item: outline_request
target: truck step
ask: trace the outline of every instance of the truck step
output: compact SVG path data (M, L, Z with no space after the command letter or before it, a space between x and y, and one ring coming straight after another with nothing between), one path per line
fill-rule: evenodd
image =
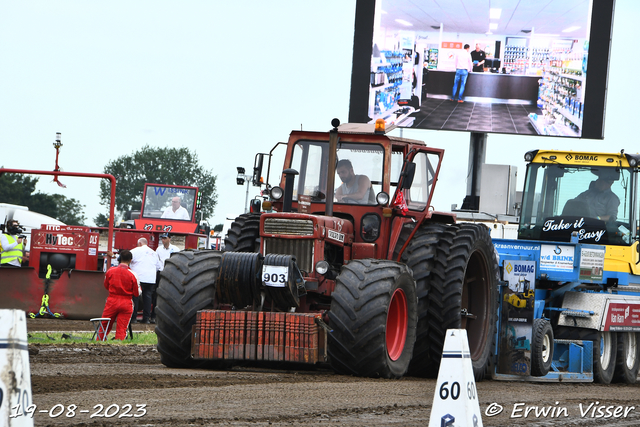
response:
M576 310L565 310L567 311L562 311L561 314L562 316L573 317L588 318L590 317L594 314L586 311Z

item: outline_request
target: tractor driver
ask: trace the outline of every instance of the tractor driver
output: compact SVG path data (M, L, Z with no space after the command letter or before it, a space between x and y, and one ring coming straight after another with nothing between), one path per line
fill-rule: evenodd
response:
M369 202L371 187L371 180L365 175L355 175L351 162L347 159L343 159L337 162L336 171L343 183L336 191L335 195L338 202L347 203L368 204Z
M0 241L1 246L0 265L3 267L21 267L24 249L23 243L25 239L19 236L22 231L23 231L17 220L9 220L6 224L6 232L1 234Z
M172 198L171 202L171 206L166 209L161 216L161 218L173 219L186 220L191 220L190 216L188 212L185 208L181 206L181 202L182 202L180 197L177 196Z
M611 189L613 182L619 179L619 173L613 169L608 168L601 170L593 171L599 178L589 184L589 189L577 196L575 200L584 201L589 205L591 215L606 222L615 221L617 217L618 208L620 201L618 197Z

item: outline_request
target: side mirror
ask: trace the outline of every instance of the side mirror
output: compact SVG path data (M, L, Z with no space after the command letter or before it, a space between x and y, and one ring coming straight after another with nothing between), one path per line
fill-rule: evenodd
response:
M263 153L257 153L254 162L253 175L252 179L253 183L254 186L258 186L258 187L262 184L261 180L262 176L262 172L264 155Z
M260 213L261 207L261 200L259 199L252 199L250 203L250 212L253 213Z
M404 170L402 174L402 189L407 189L411 187L413 182L414 176L415 176L416 164L413 162L407 162L405 166Z

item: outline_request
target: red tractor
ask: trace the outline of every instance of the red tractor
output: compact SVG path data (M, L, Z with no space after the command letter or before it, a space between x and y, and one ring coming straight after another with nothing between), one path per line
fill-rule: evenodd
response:
M427 147L424 142L385 135L383 121L374 129L362 130L363 125L342 125L334 118L330 132L292 131L287 146L283 175L279 186L270 187L271 204L265 212L240 215L228 231L224 251L182 251L168 259L158 287L157 327L158 347L162 362L169 367L225 366L236 361L273 361L311 364L328 362L337 373L398 379L407 373L419 376L437 375L447 328L466 328L475 375L479 380L488 373L495 345L498 292L498 267L488 228L478 224L456 224L454 214L433 211L430 206L444 150ZM345 184L334 185L340 178Z

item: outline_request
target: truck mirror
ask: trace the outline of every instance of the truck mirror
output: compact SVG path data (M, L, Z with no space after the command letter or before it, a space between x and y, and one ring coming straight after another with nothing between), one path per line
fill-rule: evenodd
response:
M405 166L404 170L402 174L402 189L407 189L411 187L413 182L414 176L415 176L416 164L413 162L407 162Z
M262 184L261 180L262 176L262 172L264 155L263 153L257 153L254 162L253 175L252 179L253 183L254 186L258 186L258 187Z

